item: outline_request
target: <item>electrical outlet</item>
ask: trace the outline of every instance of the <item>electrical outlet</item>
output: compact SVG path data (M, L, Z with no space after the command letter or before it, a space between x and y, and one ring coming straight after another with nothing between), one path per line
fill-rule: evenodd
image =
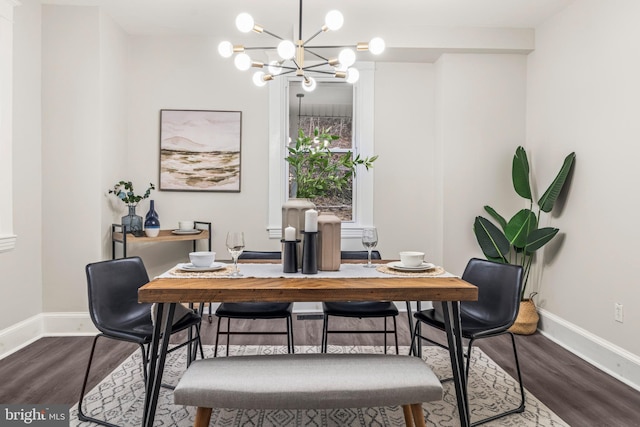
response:
M623 323L624 319L623 305L619 303L615 303L614 308L614 320L618 322Z

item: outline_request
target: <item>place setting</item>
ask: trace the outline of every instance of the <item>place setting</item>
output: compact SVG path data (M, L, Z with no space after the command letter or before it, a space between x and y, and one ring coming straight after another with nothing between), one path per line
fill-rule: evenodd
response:
M221 262L215 262L216 253L211 251L197 251L188 253L190 262L186 263L180 263L170 270L162 275L161 277L202 277L211 276L228 275L231 270L230 266L228 264Z
M377 266L377 270L383 273L398 275L411 276L419 275L424 276L439 276L445 273L444 269L432 263L424 261L425 252L415 251L403 251L399 253L400 261L393 261Z

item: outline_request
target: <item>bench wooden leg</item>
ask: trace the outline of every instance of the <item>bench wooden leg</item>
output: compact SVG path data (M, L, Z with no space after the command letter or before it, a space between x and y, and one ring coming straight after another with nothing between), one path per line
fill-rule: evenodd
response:
M407 427L414 427L412 416L411 407L408 403L407 405L402 405L404 415L405 425Z
M426 427L424 416L422 409L422 405L421 403L411 404L411 408L413 416L413 420L415 424L416 427Z
M194 427L208 427L209 425L212 412L212 408L199 407L198 406L194 424Z

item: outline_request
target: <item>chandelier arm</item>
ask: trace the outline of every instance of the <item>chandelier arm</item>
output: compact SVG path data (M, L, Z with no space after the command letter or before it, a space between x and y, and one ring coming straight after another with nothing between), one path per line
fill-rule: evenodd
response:
M303 68L303 70L318 71L316 70L311 70L314 68L325 66L329 64L329 61L318 64L310 65Z
M302 46L304 47L304 46L316 37L323 32L322 28L321 30L318 30L317 32L304 42Z
M285 39L281 37L276 34L273 33L267 30L263 30L262 32L267 34L275 38L280 40L284 40Z
M324 45L322 46L305 46L305 49L326 49L345 48L357 48L357 45Z
M276 48L277 47L271 46L267 47L261 46L259 47L244 47L244 50L275 50Z
M313 51L306 48L305 47L305 51L327 62L328 64L329 59Z
M333 75L336 73L333 71L315 70L307 70L311 67L314 67L312 66L308 67L303 68L304 71L311 71L315 73L319 73L324 74Z

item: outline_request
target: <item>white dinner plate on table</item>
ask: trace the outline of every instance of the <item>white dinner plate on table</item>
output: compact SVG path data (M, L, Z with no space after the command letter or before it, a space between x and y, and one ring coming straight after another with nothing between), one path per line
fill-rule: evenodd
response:
M198 234L202 232L202 230L198 229L187 230L175 229L176 230L172 230L173 235L174 234L181 235L189 235Z
M435 268L435 265L431 263L423 262L421 265L413 267L405 266L402 262L398 261L387 263L387 266L393 269L401 271L422 271L430 269Z
M197 267L190 263L178 264L178 269L185 271L194 272L199 272L214 271L219 270L225 268L228 264L218 262L214 262L213 264L207 267Z

